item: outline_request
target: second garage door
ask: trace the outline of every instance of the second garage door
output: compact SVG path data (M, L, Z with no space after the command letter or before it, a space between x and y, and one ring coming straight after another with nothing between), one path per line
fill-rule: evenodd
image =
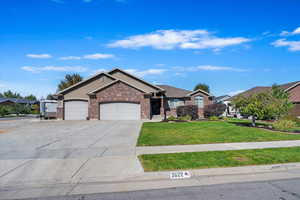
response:
M139 120L140 118L141 113L140 104L134 103L102 103L104 104L100 104L100 120Z
M86 120L88 116L88 102L86 101L68 101L66 102L65 103L65 120Z

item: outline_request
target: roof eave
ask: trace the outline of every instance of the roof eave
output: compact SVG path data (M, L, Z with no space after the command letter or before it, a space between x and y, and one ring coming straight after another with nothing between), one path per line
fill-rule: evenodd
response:
M201 92L209 96L214 96L209 93L203 90L199 89L197 90L196 90L186 95L187 96L191 96L196 93L199 92Z
M113 69L106 73L108 73L108 74L112 73L112 72L117 70L136 79L148 85L161 91L165 91L164 89L150 83L135 76L125 71L120 69L121 68L113 68Z
M131 84L125 81L118 79L114 80L116 81L111 82L100 87L86 94L89 95L94 95L98 92L110 86L111 85L115 84L116 82L120 82L125 83L125 84L130 86L131 87L136 89L146 94L152 94L147 92L146 91Z
M90 80L102 74L107 76L113 79L114 80L116 80L116 78L107 73L103 72L100 72L92 76L77 83L63 90L58 92L59 93L53 94L57 96L60 95L64 95L62 94L69 90L77 86Z

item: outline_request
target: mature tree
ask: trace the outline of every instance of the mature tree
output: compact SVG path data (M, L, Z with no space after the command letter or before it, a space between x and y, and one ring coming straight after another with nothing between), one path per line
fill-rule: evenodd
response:
M272 87L272 96L274 97L274 101L272 105L270 105L274 107L275 114L275 118L277 119L285 115L290 111L293 106L293 103L289 101L289 93L284 90L277 85L275 83Z
M271 91L254 94L247 97L243 96L239 96L234 99L232 103L234 106L242 115L251 116L252 120L252 126L256 126L255 119L277 119L281 116L287 114L290 109L292 108L293 104L289 101L288 97L288 93L283 90L277 86L273 86Z
M60 91L69 87L83 80L83 79L80 75L75 73L76 74L67 74L64 79L64 80L61 81L58 86L58 91Z
M196 85L194 89L195 92L197 90L200 89L208 93L210 92L210 89L208 85L204 83L200 83Z
M46 98L48 100L56 100L56 99L52 94L48 94Z
M22 98L22 97L19 93L15 92L10 91L12 90L7 90L9 91L3 92L0 96L0 97L7 98Z
M32 101L36 101L37 99L37 97L32 94L31 95L25 96L24 99L31 100Z

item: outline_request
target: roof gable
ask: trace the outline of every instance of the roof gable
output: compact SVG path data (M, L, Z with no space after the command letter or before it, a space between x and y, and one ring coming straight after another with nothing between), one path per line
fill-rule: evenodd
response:
M186 95L188 96L192 96L198 93L200 93L204 94L208 96L212 96L212 95L205 91L200 89L198 89Z
M65 94L70 91L74 89L78 88L86 83L90 82L94 80L103 76L107 76L109 78L113 80L115 80L117 79L112 76L106 73L102 72L99 73L88 78L83 80L83 81L77 83L63 90L58 92L57 94Z
M117 76L115 74L119 72L120 73L121 73L126 76L145 85L152 88L156 91L164 91L163 89L146 81L143 80L129 73L118 68L116 68L112 70L107 73L109 74L117 79L123 79L119 77L115 77ZM142 88L142 85L140 85L136 87ZM131 85L135 85L135 83L131 83ZM129 83L129 81L124 80L124 81Z
M102 86L93 91L89 92L88 95L94 95L100 91L113 85L119 82L124 83L124 84L129 86L144 93L148 93L142 89L135 86L122 80L116 79L118 80L116 80L112 82Z

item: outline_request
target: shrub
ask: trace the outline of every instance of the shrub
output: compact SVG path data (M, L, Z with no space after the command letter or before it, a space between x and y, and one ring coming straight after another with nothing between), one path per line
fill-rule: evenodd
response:
M208 120L216 121L220 119L216 116L212 116L208 118L210 119Z
M191 116L187 115L185 116L178 117L178 120L186 121L190 121L192 119Z
M226 105L225 104L217 103L218 104L214 104L206 105L204 108L204 115L207 119L208 118L212 116L219 116L224 113L226 109Z
M178 106L176 110L177 116L179 117L190 116L192 121L193 120L199 119L198 118L198 107L195 105L186 105L182 106Z
M228 117L223 117L221 118L225 121L229 121L231 119Z
M300 119L298 117L291 115L287 115L285 116L280 119L285 120L289 120L294 122L298 125L296 126L300 126Z
M275 130L286 131L290 129L294 128L298 125L293 121L289 120L279 120L275 122L274 121L273 126Z
M4 105L0 105L0 116L4 116L10 114L11 108L8 106Z
M171 115L171 116L168 117L167 120L172 121L176 120L176 117L175 117Z

